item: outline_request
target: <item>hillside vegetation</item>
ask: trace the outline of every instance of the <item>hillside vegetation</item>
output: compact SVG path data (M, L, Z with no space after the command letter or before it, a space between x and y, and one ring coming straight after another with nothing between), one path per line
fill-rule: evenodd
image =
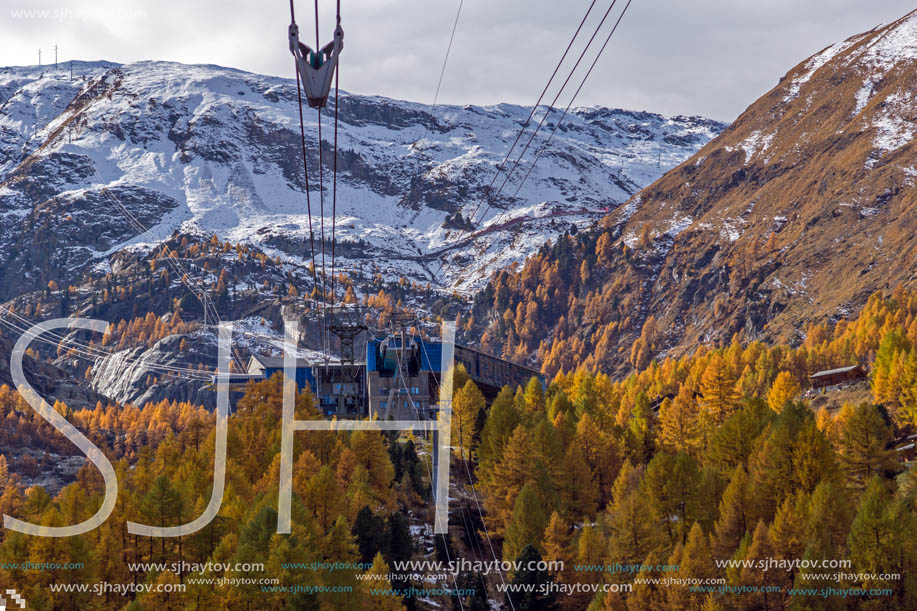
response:
M525 388L504 388L488 410L475 384L457 372L454 474L474 473L477 492L463 492L481 501L485 524L499 559L540 558L566 561L566 569L543 577L562 583L632 583L635 575L606 572L599 564L679 564L678 578L723 578L731 587L765 585L782 588L767 603L819 609L910 608L917 603L917 546L917 479L894 445L917 426L917 293L898 289L893 295L873 295L857 319L810 328L802 347L739 342L657 362L619 381L583 368L556 376L545 392L534 378ZM139 595L133 608L398 608L415 602L373 595L357 570L294 570L283 565L328 560L366 563L367 574L388 574L393 561L410 558L445 559L462 528L456 512L448 541L419 550L403 516L431 520L428 472L413 439L378 433L301 433L295 444L293 534L275 535L280 436L281 378L250 385L230 420L227 492L218 519L197 535L176 539L144 540L126 533L125 520L176 525L200 514L209 497L214 441L212 414L189 404L161 402L139 408L111 406L73 412L60 401L54 406L99 445L116 466L120 484L119 503L112 517L97 531L52 546L47 539L7 532L0 544L2 561L83 562L81 572L0 570L6 582L25 590L37 606L89 609L121 609L121 598L50 592L46 585L59 580L188 583L192 597L168 600L155 593ZM15 447L34 446L69 456L76 453L15 394L0 386L0 414L13 436L2 437L0 508L9 515L48 525L75 523L89 517L100 504L105 485L89 463L55 498L22 480L47 467L15 454ZM759 609L765 604L761 594L700 595L683 588L635 584L630 594L575 595L557 600L565 609ZM261 562L286 585L351 586L349 593L292 594L194 584L183 571L130 571L127 562ZM809 370L858 360L871 363L873 401L814 413L801 398ZM765 560L850 559L849 579L811 578L798 569L767 572L717 567L715 560ZM837 597L789 596L789 587L888 588L889 595ZM463 573L458 582L480 588L462 604L474 609L487 608L480 595L500 600L492 580ZM297 398L297 418L319 418L306 392ZM463 532L465 545L483 544L483 525L475 535ZM222 576L238 578L263 576L226 570ZM521 572L508 577L522 584L533 576ZM901 580L856 575L901 574ZM458 601L446 596L441 602L458 609Z
M520 267L497 275L479 297L470 328L486 333L487 344L504 355L541 361L549 374L585 360L599 369L626 372L631 366L644 367L654 355L687 354L703 343L728 343L737 332L747 341L758 339L799 343L809 323L832 322L859 310L871 293L917 282L917 200L913 119L917 110L911 91L917 86L917 12L827 48L791 69L772 90L751 105L732 125L693 156L607 216L595 230L564 235Z

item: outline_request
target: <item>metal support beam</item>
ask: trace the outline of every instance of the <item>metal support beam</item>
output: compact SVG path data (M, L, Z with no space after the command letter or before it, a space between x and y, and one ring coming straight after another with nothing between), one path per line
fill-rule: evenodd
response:
M435 510L434 534L448 533L448 507L452 406L455 336L455 322L443 322L442 329L441 376L438 420L438 427L434 435L437 459L434 464L435 476L434 492Z

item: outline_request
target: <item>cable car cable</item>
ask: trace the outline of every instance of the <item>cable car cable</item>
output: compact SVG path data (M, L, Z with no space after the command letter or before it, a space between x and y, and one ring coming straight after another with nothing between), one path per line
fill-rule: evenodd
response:
M486 198L493 187L497 178L505 166L525 130L529 124L560 68L569 51L579 34L597 0L592 0L578 27L573 35L560 59L557 63L548 81L532 108L528 116L516 136L510 148L504 157L503 161L497 166L497 170L488 186L482 199ZM471 218L473 219L476 214L481 203L479 199Z
M331 276L331 303L333 308L335 300L335 261L336 239L336 217L337 183L338 141L339 94L339 63L335 70L334 124L333 167L332 210ZM340 11L340 0L337 0L337 9L336 16L337 24L339 27L341 22Z
M515 191L514 196L518 193L536 165L541 156L555 134L560 124L566 116L575 100L602 54L630 5L633 0L628 0L611 31L608 35L586 74L566 107L562 115L555 125L547 140L542 144L526 174Z
M530 136L523 149L514 163L510 171L505 174L503 182L500 187L490 200L485 207L479 222L483 223L485 217L487 212L491 207L494 198L498 197L531 145L534 139L544 124L551 111L566 87L588 51L615 5L617 0L612 0L609 6L569 73L533 132ZM473 224L477 213L477 208L471 218Z

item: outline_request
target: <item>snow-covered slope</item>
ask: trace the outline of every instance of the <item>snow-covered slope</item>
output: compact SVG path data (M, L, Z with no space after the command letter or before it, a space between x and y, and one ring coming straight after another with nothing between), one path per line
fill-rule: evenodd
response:
M295 81L219 67L145 61L127 65L74 62L74 80L62 69L19 67L0 69L0 292L0 298L44 286L50 279L67 280L71 273L122 248L154 245L176 230L218 235L226 241L248 241L296 263L309 260L309 225L301 155ZM691 155L724 128L722 124L698 117L665 117L651 113L584 107L570 113L522 188L515 194L545 136L539 135L512 178L496 197L479 204L529 109L507 104L487 107L430 106L341 92L340 109L336 239L339 266L369 268L465 291L479 287L492 270L523 258L573 224L583 228ZM331 234L332 106L322 116L324 197L318 192L317 112L305 109L313 227L317 248L323 209L326 234ZM488 210L474 235L460 229L455 213L467 218L479 207ZM545 127L552 128L560 113L552 110Z

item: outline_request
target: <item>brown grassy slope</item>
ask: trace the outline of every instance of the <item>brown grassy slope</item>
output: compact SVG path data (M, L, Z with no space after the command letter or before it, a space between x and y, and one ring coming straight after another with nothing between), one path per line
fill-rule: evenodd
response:
M773 299L786 303L786 308L766 325L785 336L802 320L818 319L848 311L878 287L913 279L915 260L915 197L913 167L917 162L913 140L890 152L876 147L877 127L889 115L900 118L911 130L917 109L910 92L917 89L917 64L897 61L888 71L877 69L862 56L898 29L914 27L917 15L913 14L887 27L846 41L850 46L818 69L791 100L785 100L817 55L793 68L774 89L750 106L724 134L642 193L640 209L629 220L623 234L638 233L643 222L662 232L675 210L695 220L670 252L666 265L682 269L697 261L691 251L703 244L714 243L722 249L709 265L723 265L731 253L753 269L741 275L750 280L764 280L762 289ZM857 113L857 94L868 80L876 80L868 104ZM728 291L725 305L742 307L741 291ZM748 158L741 143L768 141ZM780 266L764 278L754 278L771 259ZM731 242L729 230L740 236Z
M720 136L603 220L603 227L616 241L612 260L599 260L597 272L588 283L571 291L576 296L565 308L570 314L544 323L537 344L502 346L507 356L521 357L527 348L545 362L549 372L585 361L607 369L626 369L632 345L650 314L657 323L644 334L654 353L683 353L702 343L728 340L733 334L790 341L800 338L808 323L843 317L859 308L871 292L901 283L912 284L917 276L917 190L917 149L913 139L917 132L917 18L917 10L890 25L852 37L798 64L774 88L754 103ZM517 319L513 330L491 328L485 339L495 346L500 335L512 338L525 335ZM578 305L589 302L591 315L570 320ZM612 321L619 321L607 334L601 329ZM595 303L608 304L596 312Z

